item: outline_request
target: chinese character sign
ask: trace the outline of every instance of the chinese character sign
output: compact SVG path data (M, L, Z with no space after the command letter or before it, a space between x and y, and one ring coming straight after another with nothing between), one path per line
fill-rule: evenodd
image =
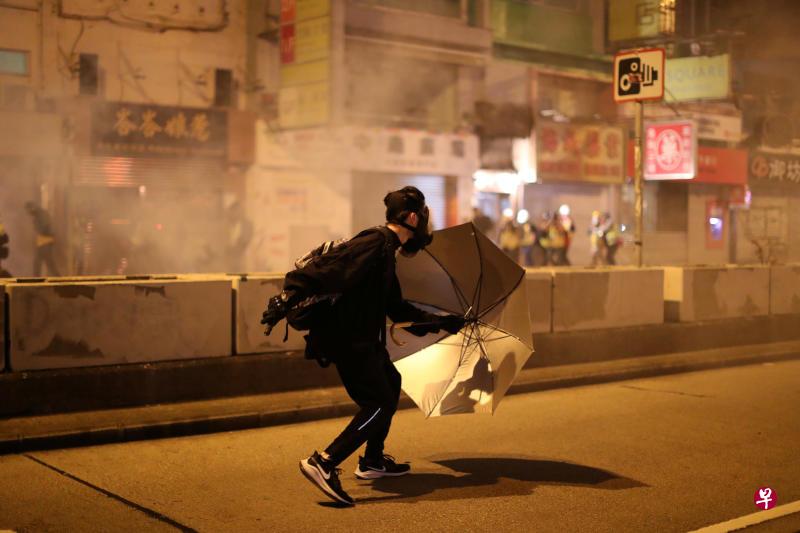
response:
M649 180L666 179L691 179L695 177L697 168L697 138L693 121L672 121L645 125L644 152L644 177Z
M614 126L582 125L543 122L536 126L536 160L537 180L542 181L586 181L604 183L621 183L623 179L624 159L623 128Z
M93 155L137 155L143 157L160 157L165 156L223 158L227 156L227 114L223 111L210 109L170 107L154 105L126 103L103 103L95 106L92 113L91 140L91 151Z
M764 152L756 151L750 153L749 170L749 176L751 180L762 181L786 182L800 184L800 157L791 155L779 154L775 154Z

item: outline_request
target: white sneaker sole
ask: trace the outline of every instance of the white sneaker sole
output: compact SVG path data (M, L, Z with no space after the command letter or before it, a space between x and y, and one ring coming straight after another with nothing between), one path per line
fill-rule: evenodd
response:
M397 477L402 476L408 474L410 470L403 472L393 473L382 471L369 470L365 471L360 470L360 468L357 468L354 473L356 478L364 480L368 480L377 479L385 477Z
M301 473L327 496L336 501L348 505L353 505L355 504L342 498L332 490L328 486L324 478L317 468L310 464L306 458L299 463Z

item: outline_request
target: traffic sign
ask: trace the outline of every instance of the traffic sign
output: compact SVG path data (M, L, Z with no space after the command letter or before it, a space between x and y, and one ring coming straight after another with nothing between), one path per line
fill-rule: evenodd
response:
M614 56L614 100L618 103L630 101L655 100L662 100L664 92L665 50L660 48L653 48L619 52Z

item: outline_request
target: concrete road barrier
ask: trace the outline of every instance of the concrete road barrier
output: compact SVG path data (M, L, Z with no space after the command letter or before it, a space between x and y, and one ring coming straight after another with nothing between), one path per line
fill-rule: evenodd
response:
M663 288L663 274L660 268L611 267L594 269L552 269L553 277L553 295L552 314L553 332L626 327L664 323Z
M665 314L668 321L684 322L758 316L770 314L770 268L766 266L731 266L664 267L664 288Z
M261 317L266 305L267 300L281 291L284 274L266 274L249 276L234 280L234 289L236 293L236 354L248 354L268 352L303 350L305 346L303 334L290 327L287 342L283 343L283 338L286 331L286 323L284 319L276 325L269 337L264 335L264 326L260 324Z
M770 314L800 314L800 264L771 266L770 268Z
M0 279L0 372L4 371L6 367L6 321L5 285L12 280L6 280Z
M526 273L527 294L533 333L548 333L552 331L552 313L553 275L550 271L528 270Z
M204 281L119 281L95 283L13 283L5 285L9 306L9 357L11 367L14 371L94 366L126 363L227 356L233 351L232 281L221 279Z

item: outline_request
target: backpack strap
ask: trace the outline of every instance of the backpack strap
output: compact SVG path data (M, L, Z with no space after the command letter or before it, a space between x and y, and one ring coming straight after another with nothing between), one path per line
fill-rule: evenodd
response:
M384 289L388 288L390 282L389 277L390 268L389 267L389 261L394 260L391 256L393 250L391 248L391 242L393 231L385 226L376 226L373 230L379 231L384 237L383 258L385 262L383 274ZM385 349L387 342L387 336L386 319L387 315L386 306L386 291L381 291L382 326L379 335L379 341Z

